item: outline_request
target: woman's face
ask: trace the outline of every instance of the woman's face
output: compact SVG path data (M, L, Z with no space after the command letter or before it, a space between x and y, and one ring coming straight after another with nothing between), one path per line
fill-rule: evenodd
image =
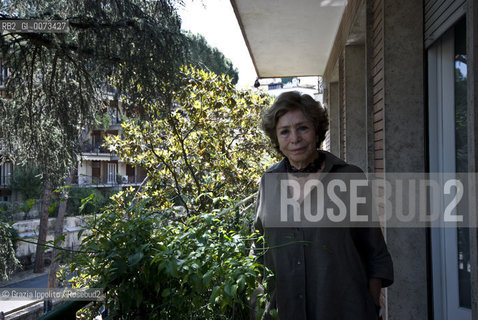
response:
M305 116L301 110L293 110L288 112L279 118L276 125L276 134L281 152L288 158L291 165L297 169L302 169L315 160L318 155L316 151L316 146L318 139L315 128L312 122Z

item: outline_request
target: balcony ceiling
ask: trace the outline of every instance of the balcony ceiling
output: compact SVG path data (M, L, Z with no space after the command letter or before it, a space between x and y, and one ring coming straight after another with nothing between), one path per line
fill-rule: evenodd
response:
M315 76L323 74L328 60L347 0L230 0L233 7L259 78L267 78L301 76Z

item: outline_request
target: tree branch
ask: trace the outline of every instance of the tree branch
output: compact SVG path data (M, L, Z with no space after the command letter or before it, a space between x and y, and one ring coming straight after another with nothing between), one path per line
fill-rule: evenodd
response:
M177 194L181 200L181 201L184 205L187 212L189 215L189 209L186 202L185 201L182 197L182 193L180 187L176 174L173 170L168 164L163 157L156 153L153 147L149 148L153 154L160 162L164 164L166 168L170 171L173 177L175 183L175 187ZM152 146L151 142L149 141L148 140L148 144Z
M202 192L201 193L202 188L201 185L199 181L196 176L194 171L188 160L187 155L184 144L184 140L182 139L181 135L176 127L174 119L171 119L170 123L173 129L174 133L178 138L180 143L182 152L181 153L182 157L185 162L186 166L192 177L198 190L198 197Z

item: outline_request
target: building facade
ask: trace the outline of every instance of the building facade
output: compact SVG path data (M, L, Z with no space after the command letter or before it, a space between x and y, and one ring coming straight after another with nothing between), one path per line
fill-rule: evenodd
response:
M283 67L275 65L277 75L288 76L304 75L303 66L310 65L310 73L323 76L325 89L324 102L329 109L330 129L327 144L331 152L371 173L386 175L392 173L477 172L478 120L478 2L474 0L362 0L310 2L305 0L294 2L297 7L306 6L301 9L293 8L284 1L269 1L269 15L300 35L305 26L313 28L311 10L318 21L326 9L337 15L337 24L330 20L323 24L318 23L309 36L331 42L329 48L314 48L315 59L304 53L306 64L299 66L284 60ZM434 224L427 227L393 228L384 225L384 234L394 262L395 282L389 289L383 291L382 303L385 308L384 319L442 319L465 320L478 319L478 253L476 228L444 228ZM250 10L263 10L251 1L231 0L258 74L271 77L274 73L266 61L262 59L260 46L273 46L274 37L255 29L260 23L249 18ZM476 206L461 211L467 218L476 221ZM476 186L470 186L471 198L476 198Z
M110 135L117 135L122 133L121 123L124 116L120 103L112 97L108 97L106 107L99 116L107 119L106 123L106 127L101 128L99 127L88 129L83 136L79 160L73 183L81 187L110 188L122 188L132 186L139 186L146 177L146 171L142 168L134 167L122 161L117 154L109 152L104 144L106 137Z
M78 162L74 172L74 176L72 180L72 185L85 188L90 187L106 191L113 190L117 190L128 187L136 187L140 185L146 177L146 171L142 168L132 166L122 161L118 155L110 152L104 144L105 138L109 135L119 135L122 131L121 122L125 115L119 102L114 98L112 94L107 92L104 97L105 105L104 109L97 116L104 121L101 125L91 128L85 128L82 134L81 151L78 156ZM24 200L19 193L11 190L10 185L12 175L15 169L15 164L8 159L2 157L2 145L0 139L0 201L4 201L11 202ZM8 69L0 64L0 94L2 93L1 89L8 76Z
M475 121L477 92L475 83L477 52L477 10L475 1L350 1L346 8L338 32L340 41L335 42L324 73L327 89L327 104L330 108L331 126L331 151L371 172L377 173L408 172L476 172L476 126ZM432 225L428 228L385 228L388 245L394 260L396 275L395 283L384 295L388 319L474 319L478 317L476 283L477 258L476 229L448 228ZM476 214L476 209L463 214Z
M4 146L3 142L1 138L1 127L0 129L0 201L12 201L12 191L9 187L11 177L13 170L13 163L4 157L2 155ZM4 87L9 74L9 71L6 65L0 60L0 96L5 98Z

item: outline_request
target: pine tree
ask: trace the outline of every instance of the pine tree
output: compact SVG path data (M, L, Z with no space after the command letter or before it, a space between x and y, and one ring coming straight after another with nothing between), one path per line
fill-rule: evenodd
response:
M43 245L46 239L49 202L52 190L63 184L71 168L76 165L81 130L93 124L95 115L100 109L108 91L125 102L125 106L140 112L143 106L159 99L168 99L168 94L174 86L173 81L180 65L184 62L185 37L180 28L180 20L176 12L177 0L124 0L120 1L104 0L72 0L24 1L4 1L0 13L2 19L24 19L63 20L69 23L69 31L65 33L3 33L0 38L0 61L10 70L0 101L0 126L4 147L2 151L5 157L16 163L33 163L41 170L45 188L35 266L36 273L43 270Z

